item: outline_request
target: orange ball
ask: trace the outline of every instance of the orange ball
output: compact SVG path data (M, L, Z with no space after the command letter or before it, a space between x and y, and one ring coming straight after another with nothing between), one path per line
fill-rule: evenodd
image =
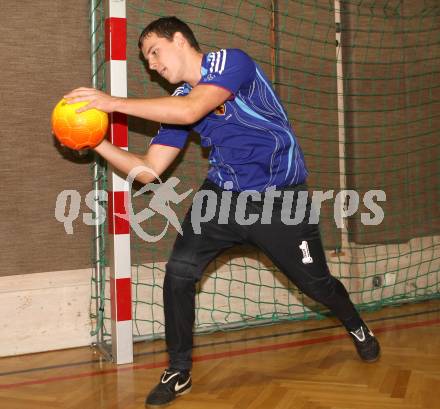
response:
M98 145L104 138L106 134L108 126L108 114L95 108L76 114L76 110L88 104L88 102L80 102L71 104L67 104L64 98L54 108L51 119L53 132L61 144L72 149L78 150L92 148Z

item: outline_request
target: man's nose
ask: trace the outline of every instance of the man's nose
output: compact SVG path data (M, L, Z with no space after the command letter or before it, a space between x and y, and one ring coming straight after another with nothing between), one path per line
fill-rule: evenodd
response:
M157 68L157 62L149 60L149 68L152 70L156 70Z

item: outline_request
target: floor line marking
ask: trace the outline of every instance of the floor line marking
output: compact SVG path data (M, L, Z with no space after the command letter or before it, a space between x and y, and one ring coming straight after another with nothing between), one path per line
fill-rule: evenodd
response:
M228 345L245 342L261 340L271 338L279 338L285 336L315 332L332 329L342 328L342 324L338 324L334 325L329 325L322 327L315 327L297 330L275 333L275 334L250 337L244 339L240 339L224 341L197 343L193 346L194 350L204 348L224 345ZM0 372L0 377L49 370L74 367L76 366L89 365L101 362L101 358L64 364L52 365L43 367L29 368L21 370L4 372ZM397 319L440 312L440 309L433 309L398 315L366 320L368 324L376 322L382 322ZM136 353L135 352L134 357L139 357L159 354L167 352L166 349L152 351ZM285 324L289 322L283 322L279 324ZM289 321L292 323L298 321Z
M196 356L192 357L194 362L200 362L210 360L221 359L227 357L231 357L277 350L329 342L348 337L347 333L288 342L284 343L267 345L255 347ZM110 374L143 369L165 368L169 363L165 361L149 364L131 364L127 366L105 370L87 372L71 375L52 377L43 379L6 384L0 384L0 389L8 389L17 387L52 383L67 380L78 379L88 377L99 376ZM440 324L440 318L430 320L404 324L397 324L372 329L375 333L390 332L413 328L424 327Z

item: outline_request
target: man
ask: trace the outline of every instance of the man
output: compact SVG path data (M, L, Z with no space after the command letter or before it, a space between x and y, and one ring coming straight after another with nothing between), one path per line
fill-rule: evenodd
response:
M148 406L164 405L191 390L192 344L195 286L209 262L223 250L237 244L252 244L264 251L279 269L307 295L327 306L341 321L351 335L361 359L371 362L379 357L380 348L377 340L358 314L341 282L329 274L317 224L309 223L311 208L310 199L303 203L304 218L300 223L288 224L281 222L283 216L282 197L292 194L294 204L299 204L301 193L307 191L305 184L307 173L303 155L280 101L260 67L243 50L229 49L203 54L190 28L176 17L165 17L150 23L140 35L139 46L150 67L172 84L184 83L169 97L142 99L114 98L94 89L80 88L66 95L70 102L89 101L89 105L81 110L95 107L107 112L117 111L162 123L161 128L144 155L137 155L120 149L105 141L94 149L115 167L127 174L138 165L145 165L159 175L171 164L185 144L189 130L193 129L200 134L202 146L211 146L209 175L201 187L201 192L213 192L219 199L226 190L231 192L231 200L228 213L222 215L218 201L205 201L203 196L192 206L209 211L214 210L215 215L207 222L199 224L199 229L194 228L191 209L182 224L183 234L177 237L171 257L167 264L164 285L164 305L166 341L170 359L169 368L165 370L159 383L146 398ZM154 179L148 171L137 176L142 183L149 183ZM252 213L254 222L249 224Z

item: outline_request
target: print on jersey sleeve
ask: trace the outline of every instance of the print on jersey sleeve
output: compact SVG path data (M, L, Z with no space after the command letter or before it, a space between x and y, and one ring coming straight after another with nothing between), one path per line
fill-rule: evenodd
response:
M210 52L206 58L206 63L204 67L202 78L199 84L209 84L219 86L228 90L235 95L240 88L249 84L254 80L256 73L256 66L252 59L243 51L236 49L223 49L216 52Z

